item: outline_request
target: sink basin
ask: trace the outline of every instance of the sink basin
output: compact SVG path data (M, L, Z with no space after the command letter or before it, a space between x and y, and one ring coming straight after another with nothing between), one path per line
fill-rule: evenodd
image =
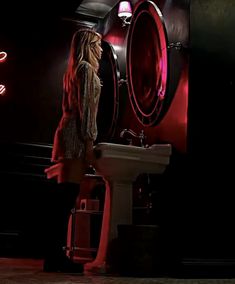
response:
M150 147L146 148L136 146L128 145L117 144L107 143L98 143L94 149L96 158L97 157L95 165L97 172L98 172L107 178L112 180L118 177L123 180L125 179L134 181L135 178L141 173L163 173L170 160L171 150L171 145L167 144L155 144Z
M104 208L101 232L99 247L96 258L94 261L86 263L84 267L85 271L97 274L101 274L110 273L110 271L115 271L115 267L112 267L113 263L117 263L110 248L113 247L117 240L117 226L120 224L132 224L132 201L133 197L132 190L132 185L138 175L142 173L158 174L162 174L170 162L170 157L172 149L170 144L157 144L147 148L140 147L129 145L106 143L99 143L94 148L94 153L96 158L95 165L97 173L103 177L106 187Z

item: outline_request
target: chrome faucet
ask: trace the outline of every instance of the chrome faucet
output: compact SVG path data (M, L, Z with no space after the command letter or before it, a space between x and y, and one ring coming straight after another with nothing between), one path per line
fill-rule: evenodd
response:
M140 139L140 143L141 147L145 147L144 142L144 141L146 137L144 133L144 130L141 130L140 134L138 134L132 130L130 129L123 129L120 133L120 137L123 138L125 137L123 136L127 133L131 135L130 136ZM131 139L130 142L132 142Z

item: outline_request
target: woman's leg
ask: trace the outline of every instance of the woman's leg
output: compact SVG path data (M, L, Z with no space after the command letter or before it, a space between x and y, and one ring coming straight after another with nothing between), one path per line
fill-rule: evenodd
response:
M67 235L68 223L72 208L74 208L79 191L79 184L73 183L62 183L58 185L58 189L54 203L51 207L50 222L48 233L46 237L47 238L46 242L44 267L44 271L51 272L55 271L68 272L82 272L82 265L74 263L66 256L66 251L62 248L66 247L67 241Z

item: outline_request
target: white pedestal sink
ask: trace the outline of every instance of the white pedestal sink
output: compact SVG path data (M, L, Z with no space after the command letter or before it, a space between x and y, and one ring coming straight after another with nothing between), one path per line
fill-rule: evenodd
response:
M95 166L98 174L102 175L106 184L106 189L104 209L101 233L99 246L96 258L94 261L85 264L85 272L104 273L108 273L112 269L108 261L109 257L109 247L117 238L117 224L132 224L132 184L140 173L159 174L163 173L170 161L170 157L172 149L170 144L156 144L148 148L144 148L130 145L126 145L107 143L100 143L93 147L97 158Z

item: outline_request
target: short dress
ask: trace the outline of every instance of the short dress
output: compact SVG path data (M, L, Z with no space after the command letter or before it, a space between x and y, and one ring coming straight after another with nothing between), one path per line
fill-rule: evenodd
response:
M52 162L58 163L61 169L61 176L57 182L80 182L85 172L84 157L86 140L90 140L95 141L97 137L97 124L96 120L97 116L101 87L100 80L93 68L88 62L82 61L78 67L76 79L72 84L71 92L69 94L64 90L62 106L63 114L55 133L52 154Z

